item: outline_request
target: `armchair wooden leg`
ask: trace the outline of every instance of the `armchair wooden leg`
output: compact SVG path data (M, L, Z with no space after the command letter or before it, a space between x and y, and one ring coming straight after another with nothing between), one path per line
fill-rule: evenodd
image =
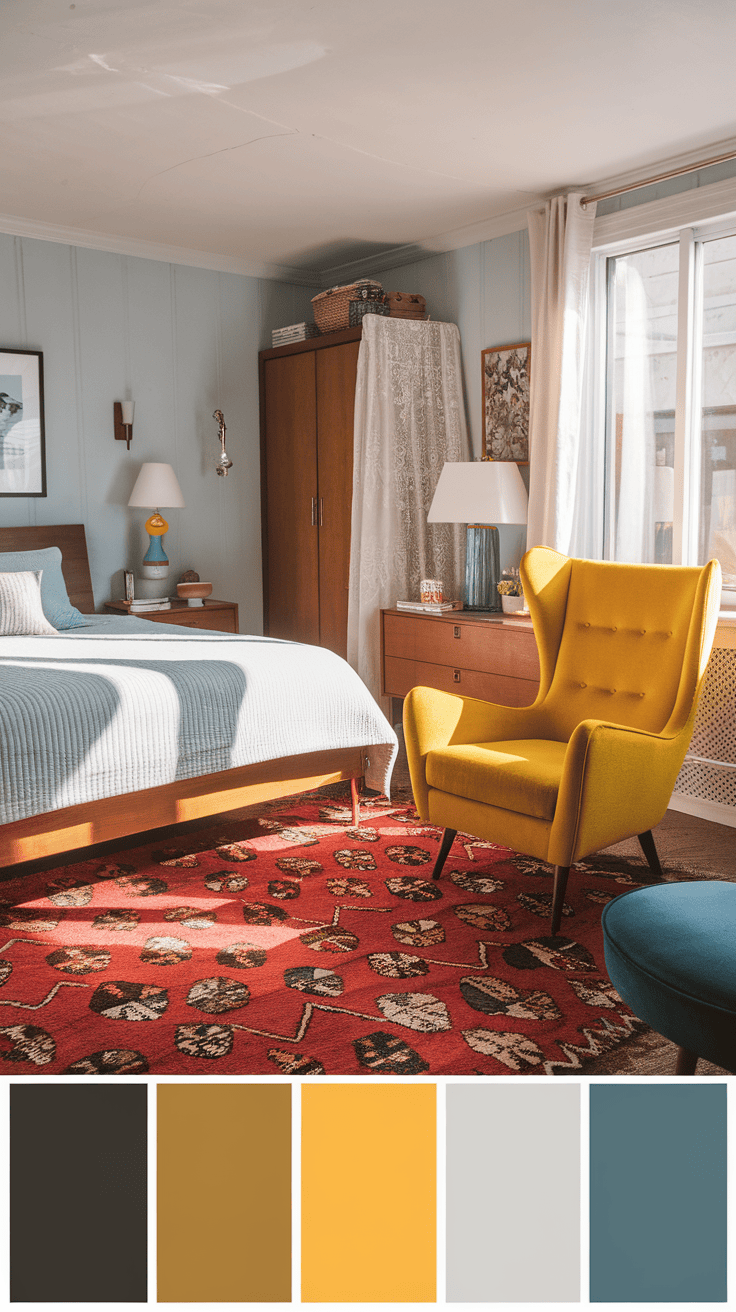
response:
M682 1047L678 1047L675 1071L676 1075L691 1075L695 1074L698 1059L697 1055Z
M551 922L551 933L553 937L557 935L560 925L566 888L570 867L554 866L554 879Z
M432 874L433 879L438 880L440 876L447 857L457 832L457 831L447 828L443 832L439 853Z
M651 869L658 879L663 879L663 873L656 849L651 830L638 836L642 850Z

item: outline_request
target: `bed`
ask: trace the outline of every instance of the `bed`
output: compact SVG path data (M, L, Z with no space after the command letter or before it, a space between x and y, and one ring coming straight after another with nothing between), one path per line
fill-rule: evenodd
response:
M350 779L354 822L359 823L358 784L362 776L370 786L387 792L397 746L395 734L357 675L331 651L277 640L164 626L136 617L96 616L83 525L0 528L0 553L59 547L69 602L83 614L85 627L49 636L0 637L0 865L8 866L294 794Z

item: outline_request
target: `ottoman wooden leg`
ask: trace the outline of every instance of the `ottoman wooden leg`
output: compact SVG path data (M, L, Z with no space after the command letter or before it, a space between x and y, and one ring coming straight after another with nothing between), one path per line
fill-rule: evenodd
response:
M695 1074L698 1059L697 1055L682 1047L678 1047L675 1071L676 1075L691 1075Z

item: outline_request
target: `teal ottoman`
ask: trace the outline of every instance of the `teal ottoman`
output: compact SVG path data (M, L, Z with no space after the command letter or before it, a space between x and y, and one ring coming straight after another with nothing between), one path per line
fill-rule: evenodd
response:
M602 917L606 966L611 982L636 1016L679 1046L676 1074L693 1074L700 1056L736 1074L736 885L719 881L663 884L637 889L613 899L605 908Z

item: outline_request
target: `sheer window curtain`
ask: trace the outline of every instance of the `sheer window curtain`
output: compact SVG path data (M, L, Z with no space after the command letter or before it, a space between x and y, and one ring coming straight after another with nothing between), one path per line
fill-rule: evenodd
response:
M464 588L465 525L427 523L427 515L444 462L470 460L462 384L459 330L452 324L393 319L375 315L364 318L356 381L353 489L347 647L347 658L380 704L380 609L394 606L398 599L418 599L419 582L425 577L442 579L448 596L460 597Z
M589 508L596 458L592 445L591 407L586 365L589 348L590 267L596 205L580 206L582 193L574 192L548 200L543 209L528 212L531 264L532 326L532 367L530 409L530 477L527 546L546 545L568 555L600 556L601 544L597 539L596 516L591 516Z

